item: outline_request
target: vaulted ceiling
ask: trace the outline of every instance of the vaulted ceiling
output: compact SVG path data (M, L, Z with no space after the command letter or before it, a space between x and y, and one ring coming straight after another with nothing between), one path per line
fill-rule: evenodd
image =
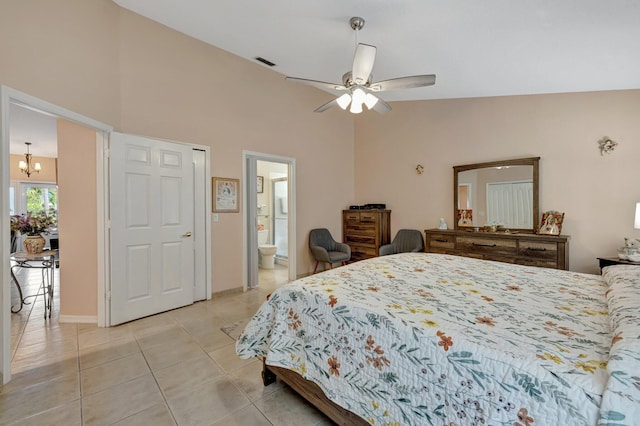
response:
M457 98L640 88L640 2L635 0L546 0L524 1L502 0L325 0L319 1L265 0L113 0L119 5L179 31L252 61L258 56L277 64L271 69L284 75L338 83L352 65L356 35L347 22L351 16L360 16L367 21L358 35L358 41L378 47L373 73L375 80L420 74L437 74L436 86L386 93L385 100L403 100Z
M356 36L348 23L351 16L360 16L367 22L357 36L359 42L375 45L378 49L372 78L377 81L397 77L420 74L437 74L435 86L383 93L386 101L496 96L629 89L640 89L640 0L547 0L525 1L501 0L333 0L311 1L274 0L113 0L118 5L193 37L252 61L259 56L276 64L270 69L283 75L338 83L352 65ZM12 110L11 152L24 152L24 140L33 140L36 155L52 156L40 129L29 120L36 120L51 131L52 117L31 117L30 111L18 111L16 121ZM30 121L29 129L21 125Z

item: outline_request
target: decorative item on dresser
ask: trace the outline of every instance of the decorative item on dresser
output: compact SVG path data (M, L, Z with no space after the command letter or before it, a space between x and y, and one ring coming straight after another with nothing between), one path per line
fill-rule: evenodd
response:
M519 233L485 232L472 232L464 230L451 230L429 229L424 231L426 239L425 252L449 254L526 265L569 270L569 236L565 235L554 236Z
M390 230L390 210L382 209L368 209L366 210L343 210L343 240L351 247L351 260L356 261L378 256L380 246L391 243Z

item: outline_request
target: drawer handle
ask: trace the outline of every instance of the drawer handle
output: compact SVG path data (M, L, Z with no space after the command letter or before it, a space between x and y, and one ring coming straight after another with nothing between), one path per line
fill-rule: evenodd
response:
M475 246L488 247L496 247L496 244L492 244L480 243L473 242L472 244Z
M548 250L546 248L532 247L527 247L526 250L537 251L544 251Z
M435 239L436 242L440 242L443 243L450 242L446 239Z

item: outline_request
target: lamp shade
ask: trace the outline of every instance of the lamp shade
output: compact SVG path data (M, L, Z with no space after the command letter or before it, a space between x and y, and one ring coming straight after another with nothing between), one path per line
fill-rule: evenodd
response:
M351 101L351 97L350 94L346 93L338 97L336 101L341 109L345 110Z
M356 103L356 102L352 100L350 110L351 113L357 114L362 112L363 111L362 107L362 103Z
M370 93L367 93L364 99L364 102L368 109L372 109L377 103L378 102L378 98Z
M640 229L640 202L639 202L637 203L636 204L635 217L634 228L636 229Z

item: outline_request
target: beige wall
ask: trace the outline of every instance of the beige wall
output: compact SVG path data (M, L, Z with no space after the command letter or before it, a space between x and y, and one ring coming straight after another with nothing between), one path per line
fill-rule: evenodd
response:
M3 3L0 19L0 57L10 59L0 61L0 83L108 124L119 131L211 146L212 175L242 179L242 150L293 157L297 163L297 274L303 274L313 269L307 246L308 229L327 226L336 238L341 238L341 210L350 204L385 202L392 211L392 233L401 227L434 228L441 216L452 226L452 165L539 155L541 159L541 211L555 209L566 212L563 231L571 236L571 269L596 272L596 256L613 254L624 236L639 236L632 228L633 206L640 198L637 181L637 160L640 156L640 91L612 92L393 103L394 111L383 116L367 112L355 118L336 109L315 115L311 110L330 99L330 95L305 86L286 84L281 74L190 38L122 9L109 0L28 0ZM242 213L226 214L213 224L212 263L214 292L241 286L243 235ZM621 143L614 153L600 157L596 141L606 134ZM65 313L81 315L84 308L78 305ZM424 175L414 173L418 162L426 166ZM80 216L76 210L66 219L75 221Z
M62 0L54 2L39 0L3 2L0 18L0 57L11 59L0 61L0 83L113 126L118 131L211 146L211 175L242 179L242 151L246 150L295 158L297 167L297 274L305 274L313 269L307 242L309 228L328 227L338 239L341 235L341 209L354 202L354 124L351 116L337 111L315 114L312 109L330 100L330 95L311 88L284 82L283 75L186 36L120 8L110 0ZM212 279L214 292L240 287L242 283L243 226L241 213L224 213L212 226ZM89 279L94 280L94 274L87 272Z
M334 111L324 114L312 113L315 106L330 100L330 95L316 90L285 82L283 76L123 10L120 21L120 35L122 126L126 132L183 141L211 146L212 175L242 179L242 151L246 150L295 158L297 169L297 274L303 274L313 269L307 242L309 230L320 225L330 228L336 236L341 236L341 210L353 200L353 122L350 116ZM243 245L241 212L219 214L219 222L212 222L213 244L212 251L213 285L214 292L241 286Z
M45 182L50 183L56 183L56 169L57 167L55 158L43 157L32 157L32 165L37 162L41 163L42 169L39 173L34 173L29 177L19 169L19 162L25 160L25 155L10 155L10 177L11 181Z
M63 120L57 120L59 171L58 193L59 201L58 223L60 247L60 315L93 317L97 316L97 284L95 280L97 276L97 221L96 170L94 159L96 158L96 130Z
M356 185L357 203L385 202L392 211L391 222L392 232L405 227L421 229L437 227L439 218L444 217L449 225L453 227L453 166L478 162L540 156L540 209L566 212L562 233L571 235L570 266L572 270L597 273L597 256L614 256L625 236L640 237L640 230L633 230L634 204L640 200L640 186L637 181L640 152L640 90L626 91L407 102L392 104L393 111L381 117L373 114L362 114L356 121ZM597 141L605 135L620 143L613 153L600 155ZM415 167L419 163L426 167L423 175L416 174Z

